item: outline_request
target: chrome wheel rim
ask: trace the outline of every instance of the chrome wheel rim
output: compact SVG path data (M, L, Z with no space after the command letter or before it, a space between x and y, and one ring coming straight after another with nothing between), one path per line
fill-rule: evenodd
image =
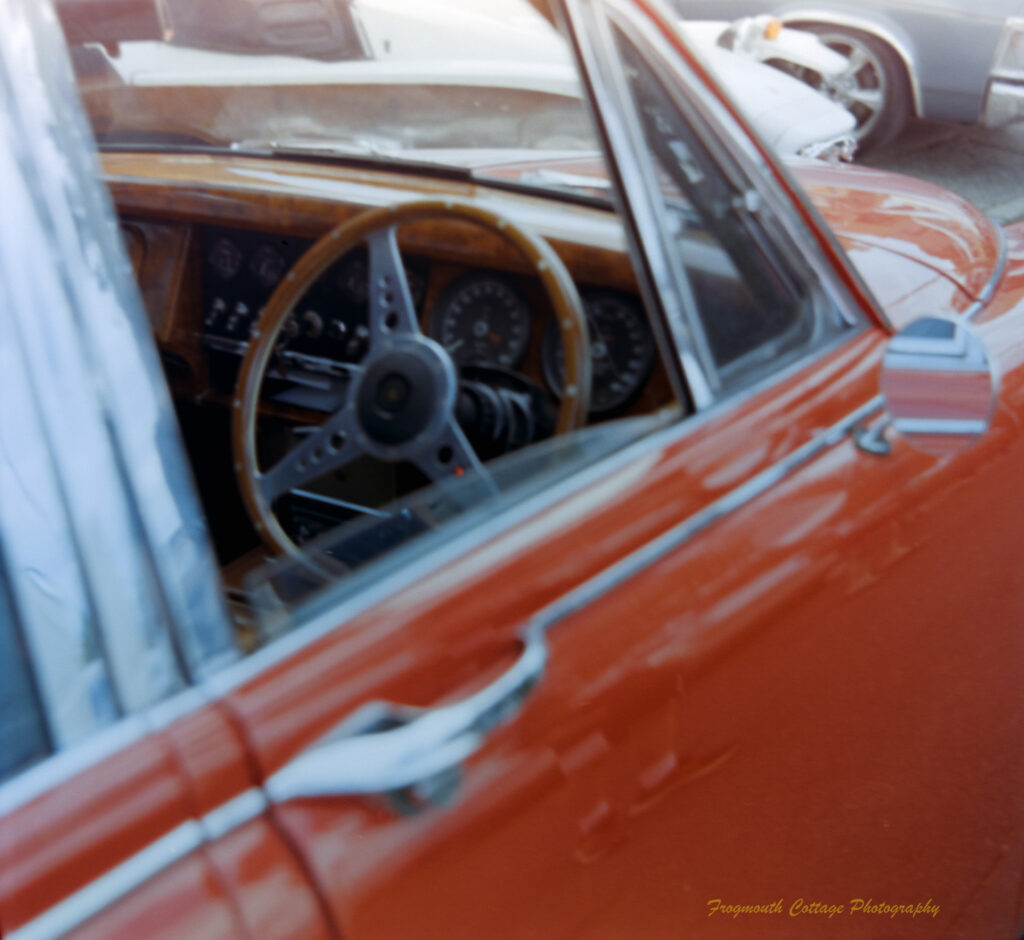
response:
M866 138L877 126L884 111L890 89L885 67L875 52L862 42L844 33L823 33L818 36L823 43L849 60L847 68L837 76L824 78L821 90L833 101L850 111L857 121L855 132L858 141Z

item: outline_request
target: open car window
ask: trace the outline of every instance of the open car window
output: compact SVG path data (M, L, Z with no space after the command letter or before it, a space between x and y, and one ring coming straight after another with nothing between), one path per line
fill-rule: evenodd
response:
M250 650L328 606L394 574L482 541L528 506L532 512L572 489L576 475L690 415L695 403L649 272L634 267L627 227L614 209L615 185L567 41L524 0L484 5L457 0L404 4L388 0L295 4L287 24L272 17L276 5L245 0L204 21L195 3L169 0L156 30L126 28L123 38L70 29L74 67L160 353L242 647ZM806 351L823 332L817 307L774 253L762 214L677 105L670 65L653 66L623 37L609 52L626 81L644 155L661 183L657 199L699 319L691 337L706 349L717 387L764 377Z

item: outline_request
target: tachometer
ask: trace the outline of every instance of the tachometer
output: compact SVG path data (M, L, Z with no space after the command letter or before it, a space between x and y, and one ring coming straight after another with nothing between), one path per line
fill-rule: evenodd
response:
M643 310L633 297L609 291L593 291L582 295L590 336L592 372L591 413L598 414L610 412L625 405L639 392L651 373L655 357L655 344ZM545 332L542 350L542 363L545 380L555 394L560 395L563 383L564 357L556 323L551 319Z
M513 368L519 365L525 355L530 339L531 311L527 302L513 285L498 275L472 273L456 280L445 289L431 313L429 327L430 335L444 346L455 361L460 364L477 363Z

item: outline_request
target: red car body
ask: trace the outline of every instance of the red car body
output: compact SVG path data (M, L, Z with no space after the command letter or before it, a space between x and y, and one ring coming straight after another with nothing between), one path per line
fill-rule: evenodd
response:
M1024 225L999 230L969 204L932 186L857 168L805 165L771 172L810 234L818 265L830 265L863 327L701 414L653 433L571 480L537 495L497 530L459 535L443 564L393 572L191 688L0 784L0 927L4 937L478 938L482 937L1017 937L1024 928L1024 687L1024 584L1018 556L1024 513ZM183 234L169 274L176 292L189 292L191 228L216 224L314 238L367 205L405 202L423 195L497 204L511 218L527 214L557 245L565 213L596 227L601 212L407 174L245 157L104 153L102 169L121 220L153 237L154 226ZM524 624L547 626L548 669L511 719L488 730L460 769L451 799L402 814L379 794L274 798L275 776L368 704L382 701L429 709L462 701L494 681L522 653ZM879 368L889 336L920 316L938 312L974 322L1000 379L991 427L971 449L951 457L929 457L892 434L886 456L864 452L852 433L879 417ZM179 354L196 340L187 323L164 320L157 344ZM144 297L170 293L147 282L137 262ZM635 14L668 28L640 2Z

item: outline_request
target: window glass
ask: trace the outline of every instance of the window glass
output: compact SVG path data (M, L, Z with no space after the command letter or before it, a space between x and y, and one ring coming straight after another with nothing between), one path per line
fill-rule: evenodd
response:
M0 580L0 781L50 753L50 741L28 660L15 623L4 583Z
M754 367L769 360L775 366L786 353L803 347L815 331L815 317L806 286L794 276L793 267L769 238L763 216L764 208L757 192L738 183L740 175L728 173L728 159L710 152L695 128L691 105L670 93L669 85L627 37L616 31L629 89L660 187L670 234L675 242L689 282L713 363L725 385L747 378Z

